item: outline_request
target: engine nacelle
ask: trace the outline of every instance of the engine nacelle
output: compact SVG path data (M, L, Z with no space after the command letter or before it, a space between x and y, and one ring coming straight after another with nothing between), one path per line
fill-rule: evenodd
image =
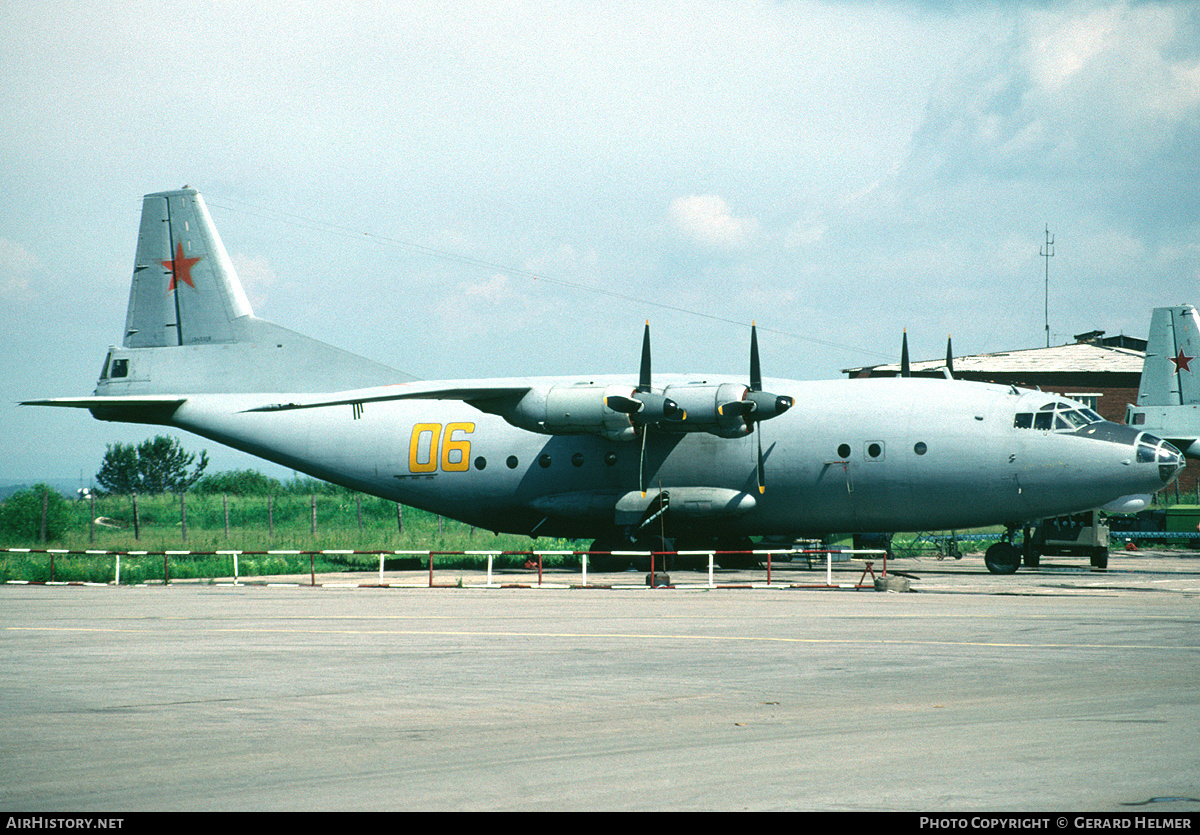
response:
M626 441L636 438L639 426L650 424L672 433L705 432L724 438L736 438L751 434L754 423L779 415L792 405L791 398L752 390L741 384L696 382L666 386L661 392L641 391L622 385L601 385L593 383L563 384L531 389L516 405L499 413L511 424L530 431L552 435L593 434L613 440Z
M681 432L701 431L728 438L740 437L751 433L750 425L744 418L745 410L741 408L721 408L727 404L742 403L750 392L746 386L734 383L711 384L698 382L668 386L663 393L676 402L686 413L686 419L680 423L665 425L670 431Z
M632 390L629 386L614 385L604 386L589 383L556 385L545 388L533 388L511 409L504 412L503 417L515 426L543 434L594 434L613 440L632 440L637 434L629 415L608 407L605 401L608 396L629 398Z

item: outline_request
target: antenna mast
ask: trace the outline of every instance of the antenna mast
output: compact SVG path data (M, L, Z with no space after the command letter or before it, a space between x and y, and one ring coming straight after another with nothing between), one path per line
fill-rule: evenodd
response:
M1046 238L1044 247L1040 251L1040 256L1045 258L1045 298L1044 302L1045 312L1045 325L1046 347L1050 347L1050 332L1048 322L1048 270L1049 258L1054 256L1054 238L1050 235L1047 224L1045 233Z

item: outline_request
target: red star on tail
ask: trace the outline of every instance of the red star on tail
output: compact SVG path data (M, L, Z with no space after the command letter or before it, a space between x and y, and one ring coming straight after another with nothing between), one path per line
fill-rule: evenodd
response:
M1183 371L1190 371L1189 363L1196 357L1186 356L1181 348L1176 356L1168 359L1175 365L1175 373L1177 374Z
M194 288L194 284L191 277L191 269L202 257L185 258L183 254L182 242L177 243L175 256L170 260L161 262L163 266L170 270L172 275L168 290L170 292L176 289L177 279Z

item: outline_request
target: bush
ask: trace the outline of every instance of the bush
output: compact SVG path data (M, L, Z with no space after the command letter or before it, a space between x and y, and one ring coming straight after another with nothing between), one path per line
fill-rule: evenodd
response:
M41 529L43 497L46 501L46 541L53 541L63 538L72 517L67 502L57 491L45 484L39 484L30 489L14 494L0 506L0 532L10 540L39 541Z
M228 494L243 496L256 496L277 495L285 491L281 482L255 470L245 469L216 473L204 476L195 484L194 489L197 493Z

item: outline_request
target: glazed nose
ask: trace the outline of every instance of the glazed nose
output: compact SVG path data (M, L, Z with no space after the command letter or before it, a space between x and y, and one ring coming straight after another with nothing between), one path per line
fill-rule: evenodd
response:
M1153 463L1157 464L1161 481L1165 485L1170 483L1182 471L1185 461L1183 454L1171 444L1149 433L1142 433L1136 440L1138 463Z
M1181 473L1185 465L1184 455L1170 443L1163 441L1159 449L1159 473L1164 485L1168 484Z

